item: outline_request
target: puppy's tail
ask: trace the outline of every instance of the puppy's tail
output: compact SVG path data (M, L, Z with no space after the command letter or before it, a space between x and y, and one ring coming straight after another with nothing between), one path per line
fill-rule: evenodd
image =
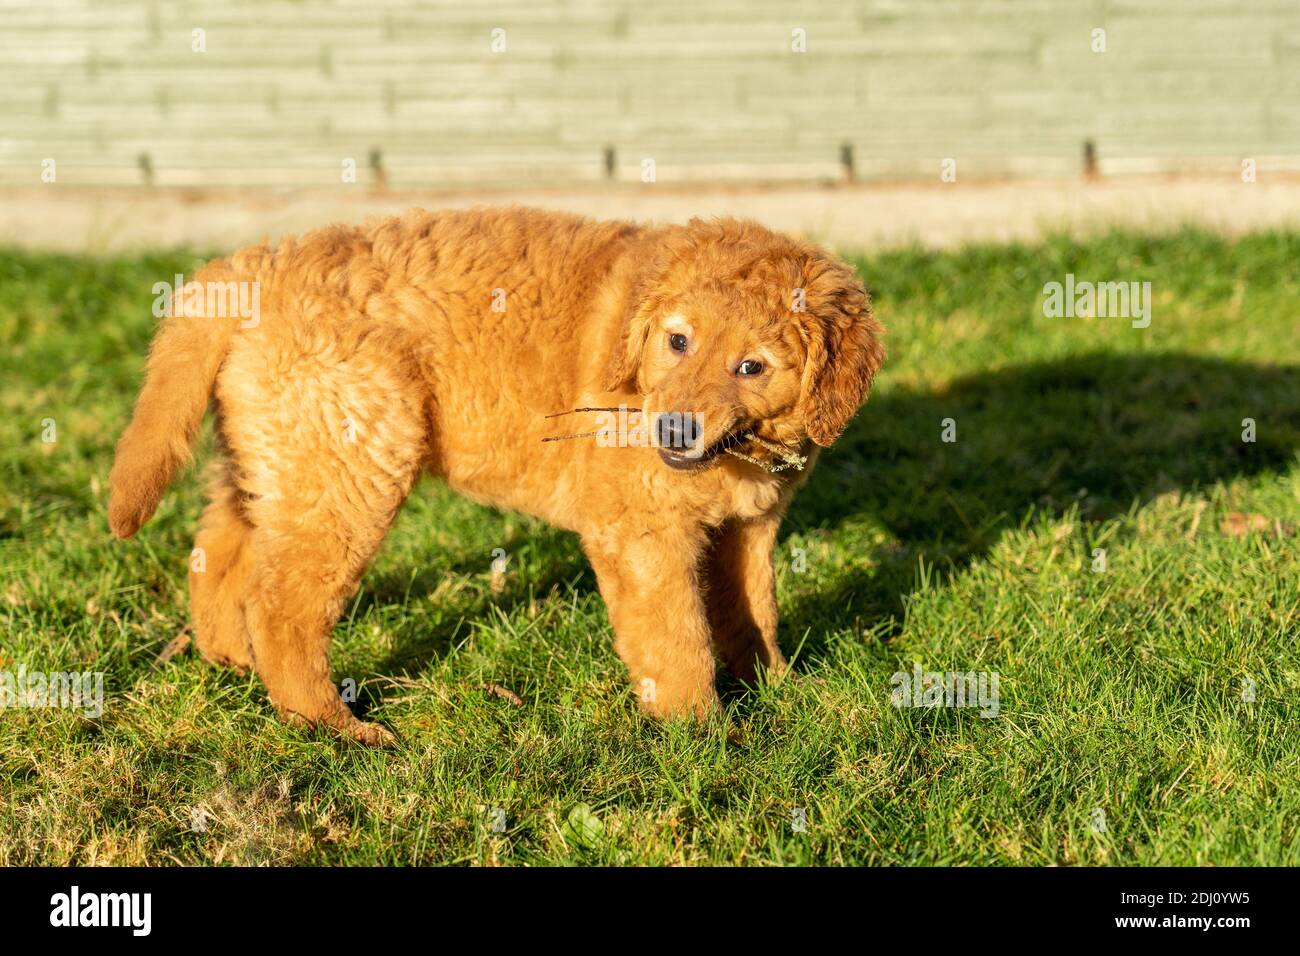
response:
M145 383L135 405L133 417L119 441L110 477L109 526L117 539L127 539L149 520L177 471L191 460L191 445L200 426L220 368L228 352L233 335L240 327L241 318L188 314L181 302L173 302L172 314L164 320L154 340L148 361ZM197 279L202 289L207 283L232 279L219 261L202 270Z

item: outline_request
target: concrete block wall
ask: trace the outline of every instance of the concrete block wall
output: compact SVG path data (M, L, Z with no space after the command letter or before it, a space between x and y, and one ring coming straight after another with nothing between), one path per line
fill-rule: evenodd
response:
M225 0L0 0L0 185L38 184L50 159L59 183L218 186L328 185L342 183L350 160L361 185L381 177L392 187L600 182L608 177L638 182L651 159L657 182L835 180L846 176L846 146L858 179L940 178L944 159L955 159L959 176L1073 174L1082 168L1085 141L1093 142L1101 172L1236 166L1251 158L1262 168L1300 168L1300 0L524 0Z

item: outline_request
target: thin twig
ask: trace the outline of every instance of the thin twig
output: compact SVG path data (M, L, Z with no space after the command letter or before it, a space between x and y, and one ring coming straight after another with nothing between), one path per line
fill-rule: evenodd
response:
M551 442L555 441L582 438L596 437L605 433L602 429L590 432L548 437L542 439L543 442Z
M608 412L631 411L640 411L635 409L631 409L625 406L620 407L581 407L566 411L559 412L546 415L545 418L550 419L555 418L574 413L591 412Z
M490 694L501 698L507 701L516 707L523 707L523 701L518 695L506 688L496 683L485 683L480 685L480 688Z
M191 643L191 627L187 624L176 636L172 638L158 655L156 660L156 664L162 664L167 662L189 647Z
M800 455L796 452L766 440L751 432L740 437L755 443L783 459L780 464L761 460L732 448L725 449L728 454L753 464L775 474L791 468L802 471L807 463L807 457Z

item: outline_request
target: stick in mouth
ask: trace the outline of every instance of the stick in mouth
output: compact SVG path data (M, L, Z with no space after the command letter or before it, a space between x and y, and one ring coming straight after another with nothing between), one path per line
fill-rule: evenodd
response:
M734 447L725 449L728 454L756 465L774 474L779 473L790 468L801 472L806 465L808 458L794 451L761 438L752 431L741 436L742 440L751 441L771 452L782 460L778 463L760 460L741 452Z
M570 414L588 412L617 412L629 410L624 407L580 407L571 410L548 414L544 416L547 420Z
M746 454L733 447L722 449L728 454L764 469L770 473L776 474L791 468L801 472L807 463L807 457L787 448L763 439L752 431L738 436L741 442L750 441L771 452L780 459L780 463L762 460ZM619 412L625 409L618 407L579 407L571 410L548 414L544 418L551 419L574 413L595 412ZM603 434L601 430L542 438L542 442L548 442L595 437Z

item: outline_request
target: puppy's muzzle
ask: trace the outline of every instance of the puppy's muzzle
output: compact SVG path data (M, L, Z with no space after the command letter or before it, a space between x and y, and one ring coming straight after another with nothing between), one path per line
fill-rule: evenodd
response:
M655 421L655 430L656 444L661 448L685 457L698 456L703 435L703 424L699 416L692 413L669 412L659 414Z
M722 453L743 441L741 435L733 428L723 432L717 440L710 443L706 440L703 416L697 414L672 412L657 415L654 420L654 438L662 461L671 468L683 470L694 470L715 459Z

